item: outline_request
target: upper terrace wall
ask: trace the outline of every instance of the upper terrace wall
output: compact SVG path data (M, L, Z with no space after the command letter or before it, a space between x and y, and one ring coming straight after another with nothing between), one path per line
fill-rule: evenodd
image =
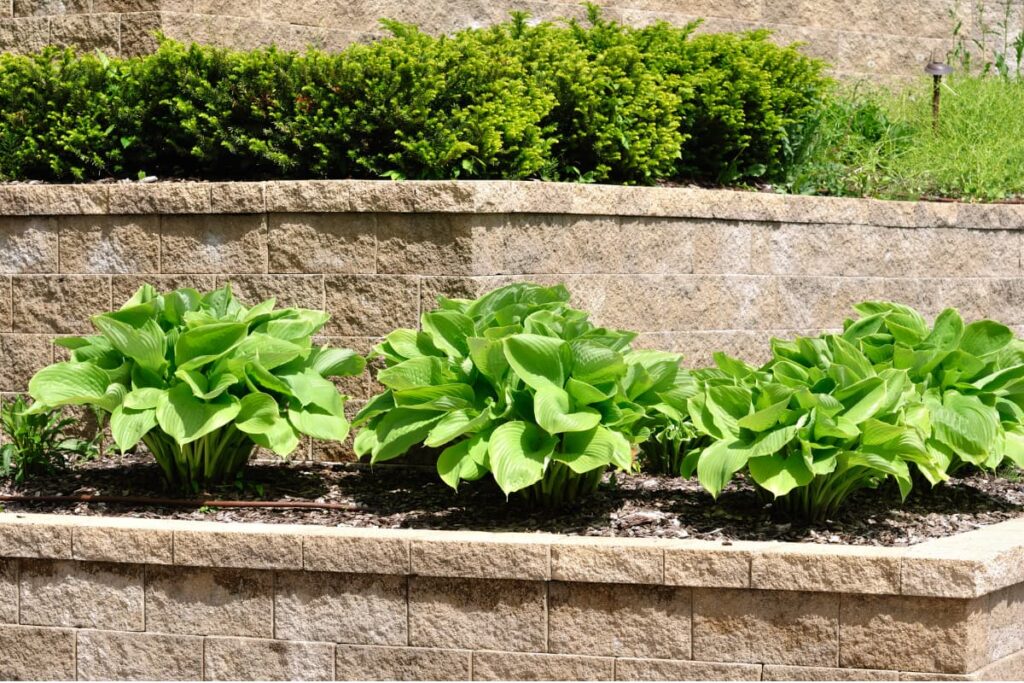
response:
M289 49L303 49L309 44L332 50L379 33L381 16L414 23L433 33L501 21L511 10L523 10L543 19L582 15L581 3L551 0L245 0L0 0L0 50L27 51L52 43L127 55L149 52L155 44L152 34L157 28L170 37L241 48L275 43ZM976 0L888 0L596 0L609 17L637 25L663 19L679 25L698 17L707 18L706 30L726 31L765 27L774 30L781 41L806 41L809 52L833 62L839 75L876 79L918 73L931 56L943 57L951 47L955 21L962 20L964 33L976 33L980 23L995 25L1000 15L996 2L985 0L990 7L981 15L972 8Z

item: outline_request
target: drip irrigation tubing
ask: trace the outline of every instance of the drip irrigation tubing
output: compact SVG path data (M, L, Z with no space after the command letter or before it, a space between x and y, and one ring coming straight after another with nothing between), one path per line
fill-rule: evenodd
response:
M0 503L100 503L126 505L146 505L162 507L178 507L245 508L273 508L356 511L362 509L359 505L351 503L338 503L284 500L262 501L224 500L203 498L195 499L160 498L141 496L119 496L84 494L62 495L10 495L0 495Z

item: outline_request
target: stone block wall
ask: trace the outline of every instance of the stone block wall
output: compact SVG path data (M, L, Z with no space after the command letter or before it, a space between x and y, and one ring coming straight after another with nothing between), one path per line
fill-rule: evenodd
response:
M988 316L1024 331L1023 207L820 198L737 192L518 182L440 182L326 181L319 182L102 184L76 186L0 185L0 393L23 392L32 373L63 356L51 343L55 336L90 332L89 316L119 306L145 281L165 290L187 285L208 290L229 281L249 304L275 295L279 303L327 310L332 316L320 341L365 352L395 327L414 327L439 296L473 296L516 279L565 284L599 324L639 331L638 345L680 352L691 367L710 364L713 351L722 350L758 363L766 358L770 338L840 328L855 302L875 298L902 301L931 316L952 305L970 320ZM379 389L368 375L344 382L355 406ZM322 446L304 454L319 458L344 458L345 451Z
M524 10L541 19L582 16L582 4L560 0L268 0L242 2L238 0L0 0L0 50L31 51L51 43L130 56L153 50L155 30L174 38L238 48L275 44L287 49L303 49L310 45L331 50L380 35L379 18L386 17L417 24L432 32L449 32L463 27L484 25L505 19L512 10ZM805 41L809 52L835 63L838 74L875 80L896 75L917 75L931 56L942 57L953 47L953 27L960 21L964 34L978 36L982 25L994 27L1002 17L1001 0L938 0L926 4L912 0L865 0L812 2L807 0L597 0L609 17L640 26L660 19L679 24L705 17L707 31L730 31L766 27L772 29L781 41ZM1014 26L1020 27L1022 7L1012 0Z
M792 544L585 538L550 535L352 529L32 515L0 515L0 679L404 680L965 680L1020 679L1024 674L1024 592L1020 520L910 548L867 548Z

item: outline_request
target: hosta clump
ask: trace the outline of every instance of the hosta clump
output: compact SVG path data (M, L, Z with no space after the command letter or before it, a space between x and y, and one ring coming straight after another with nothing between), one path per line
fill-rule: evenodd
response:
M929 455L940 471L952 473L966 464L993 471L1008 458L1020 467L1024 464L1024 342L1017 339L1008 327L988 319L965 324L956 309L945 309L930 327L921 315L909 307L889 302L864 302L854 307L862 317L845 322L843 338L855 345L877 366L906 370L921 402L907 410L907 419L923 434Z
M284 457L296 448L303 434L319 439L343 440L350 429L343 412L345 400L328 377L361 373L366 362L352 351L314 346L310 338L328 321L327 313L299 308L276 309L273 298L247 309L233 297L230 286L202 295L191 289L181 289L162 295L146 284L119 310L92 317L98 335L57 339L56 343L70 350L71 360L44 368L32 378L28 387L37 411L63 405L90 405L110 414L110 429L122 452L142 442L151 450L171 486L198 486L234 479L258 444Z
M924 436L907 415L916 402L913 385L904 369L876 369L865 355L839 335L828 335L818 338L801 338L791 341L773 341L773 359L758 370L718 353L716 359L719 369L702 371L704 390L689 401L690 416L699 430L714 439L710 446L689 454L683 474L690 475L695 470L702 485L716 497L734 475L744 469L756 486L775 496L778 507L788 507L794 515L817 521L834 514L850 494L865 488L875 488L885 480L894 479L905 498L912 486L911 464L935 478L943 475L924 444Z
M569 294L563 286L547 287L523 283L497 289L473 301L439 298L439 309L422 315L422 330L400 329L389 335L374 351L387 363L377 378L387 389L370 401L355 419L363 428L356 439L356 451L376 463L398 457L418 445L443 449L437 460L439 475L455 489L461 480L477 480L489 473L506 494L521 491L531 498L551 506L594 492L608 466L630 470L636 444L685 414L685 400L693 385L679 369L679 356L651 351L630 351L631 333L595 327L585 313L568 306Z

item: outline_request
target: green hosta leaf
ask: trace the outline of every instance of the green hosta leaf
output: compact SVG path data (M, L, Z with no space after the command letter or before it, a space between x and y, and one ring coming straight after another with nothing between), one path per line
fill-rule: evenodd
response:
M282 316L268 321L257 330L282 340L305 339L316 333L326 324L330 316L324 312L305 309L282 309Z
M632 450L629 442L621 433L598 426L593 429L583 432L572 432L564 435L561 450L553 455L554 459L566 464L575 472L581 474L613 465L624 471L629 471L632 465Z
M316 405L309 405L301 407L293 403L288 410L288 419L297 431L317 439L343 441L349 435L349 423L342 412L332 413Z
M902 499L905 500L912 488L912 483L909 468L906 462L895 456L871 452L862 452L847 452L842 455L845 469L857 467L862 467L875 472L882 476L886 475L891 476L895 479L901 492Z
M289 397L293 397L291 386L283 380L273 374L257 362L253 361L246 363L244 372L248 383L250 384L253 391L259 391L256 384L263 388Z
M988 320L982 320L967 325L964 329L959 349L970 355L980 358L999 351L1012 342L1014 338L1013 332L1007 326Z
M483 477L489 470L489 433L481 433L460 442L444 450L440 455L437 461L437 470L442 480L452 488L457 490L460 481L474 481Z
M487 427L493 419L489 409L479 413L473 410L461 409L447 413L432 429L423 443L428 447L440 447L463 435L479 431Z
M377 375L377 380L385 386L396 391L410 389L439 384L449 383L456 379L455 375L450 369L447 361L441 358L425 356L410 359L380 371Z
M777 497L784 496L797 487L807 486L813 480L815 475L802 454L797 452L791 452L787 455L780 453L750 459L748 465L751 476L761 487L772 493Z
M510 366L505 356L504 344L500 339L496 340L480 337L472 337L467 340L470 357L478 371L493 382L500 381Z
M248 330L246 325L241 323L214 323L190 329L179 336L174 349L175 363L179 369L197 368L218 359L232 350L245 339Z
M597 384L617 379L625 374L627 369L623 355L598 343L586 340L575 340L571 345L573 361L572 374L577 380L592 384Z
M252 393L242 398L240 402L240 409L235 422L236 428L248 434L255 434L272 432L282 419L280 405L272 396L262 393Z
M472 407L476 399L474 390L470 385L457 383L421 387L392 392L395 405L400 406L434 410L457 410Z
M488 451L491 470L495 480L506 495L527 488L542 479L547 463L558 443L557 439L531 424L514 420L496 428L489 439Z
M949 447L958 455L980 465L979 458L986 456L995 445L999 430L998 414L995 409L984 405L975 397L949 393L944 398L941 405L935 405L931 413L932 436Z
M606 385L603 389L579 380L574 377L570 377L567 381L565 387L568 393L577 404L585 406L607 400L613 396L615 390L614 385Z
M435 311L421 315L421 320L423 331L430 335L432 343L450 358L457 359L467 357L469 350L467 339L475 334L474 323L470 317L456 311Z
M93 325L109 340L113 347L145 368L160 373L167 364L166 356L166 335L157 322L152 319L146 319L140 326L136 327L116 319L107 314L92 317Z
M697 468L698 481L716 499L723 489L737 472L748 464L750 450L737 442L721 440L715 442L700 453Z
M1024 468L1024 426L1017 425L1013 428L1005 431L1005 456L1019 468Z
M437 422L442 418L444 414L407 408L397 407L382 416L381 420L375 427L377 442L373 449L371 462L375 463L392 459L405 453L414 445L423 441Z
M316 406L333 413L340 413L343 408L343 400L336 387L331 381L324 378L311 368L306 368L300 372L292 374L282 374L277 377L289 387L291 396L298 400L302 406Z
M546 431L552 434L567 432L580 432L592 429L601 422L601 413L591 408L583 408L579 410L572 411L570 395L564 390L552 385L548 385L538 390L534 397L534 416L538 425Z
M882 445L887 443L902 436L908 429L904 426L896 425L874 419L868 419L861 425L862 435L862 444L866 446Z
M348 349L330 348L314 348L307 360L308 366L324 377L349 376L355 376L360 374L364 371L366 362L363 357Z
M178 370L174 375L189 385L196 398L210 400L220 396L239 381L236 377L228 373L220 374L210 378L196 370ZM208 382L212 379L212 384Z
M190 443L228 424L238 415L240 408L239 400L231 396L223 396L215 401L209 402L202 401L194 397L188 384L179 384L162 394L155 412L160 429L176 440L179 445Z
M789 403L789 399L787 398L768 407L740 418L737 423L739 427L757 432L762 432L772 428L787 411L787 407Z
M139 410L156 409L161 396L166 392L162 389L144 387L135 389L124 396L123 407L134 410Z
M156 413L155 409L135 410L127 408L122 404L111 413L110 422L110 427L112 435L118 448L123 452L135 446L142 438L146 434L157 425Z
M372 429L362 429L355 437L353 441L353 450L357 457L363 457L371 454L374 449L378 446L379 442L376 432Z
M426 356L444 356L443 352L436 348L426 333L415 330L402 328L395 330L386 337L383 343L376 347L376 352L396 364L404 360Z
M568 367L571 361L569 344L559 339L526 334L521 334L504 339L505 356L514 371L527 385L536 390L550 386L562 388L568 373Z
M227 357L232 360L237 359L244 359L257 362L263 367L270 371L290 363L300 358L305 358L310 352L309 347L295 342L276 338L265 333L253 333L236 346Z
M52 365L42 369L29 381L29 393L36 402L43 405L53 407L65 405L79 405L94 404L103 400L110 382L109 375L102 369L91 363L69 361Z

